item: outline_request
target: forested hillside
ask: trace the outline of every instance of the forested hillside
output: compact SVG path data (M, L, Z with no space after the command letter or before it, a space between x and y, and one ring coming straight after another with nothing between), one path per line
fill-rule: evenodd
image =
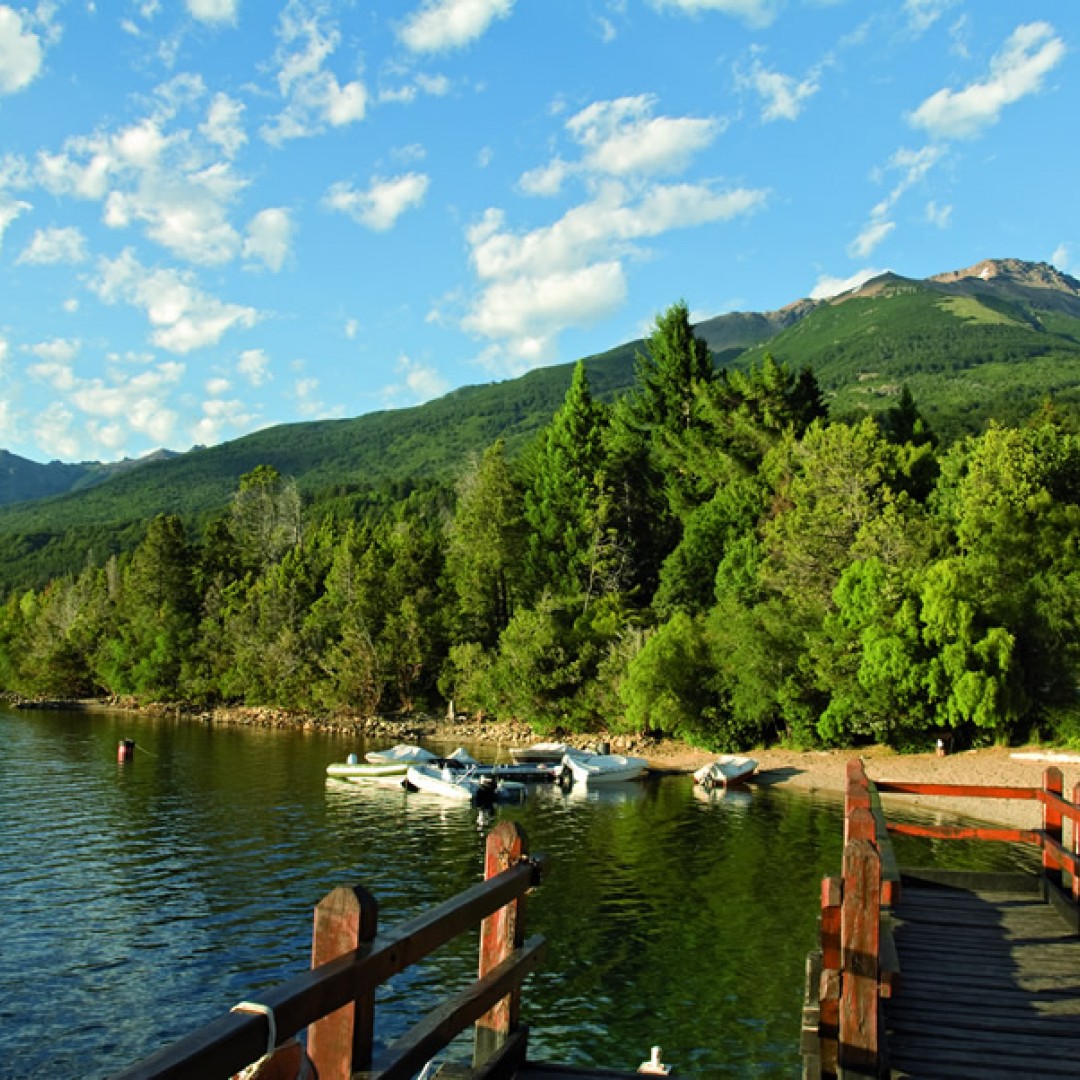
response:
M595 394L586 365L577 365L560 407L524 453L511 455L503 439L493 440L456 479L309 503L295 481L265 462L245 472L222 510L196 532L178 515L157 515L137 548L12 596L0 612L0 687L28 694L67 696L95 694L367 713L455 706L489 716L525 718L541 733L598 729L663 732L718 751L780 740L799 746L848 745L866 740L923 748L949 730L960 747L1039 734L1069 741L1080 737L1080 439L1051 408L1017 426L996 423L946 446L935 439L912 396L899 392L879 418L848 423L831 418L816 376L764 357L747 369L719 369L679 303L657 319L629 390L609 405Z

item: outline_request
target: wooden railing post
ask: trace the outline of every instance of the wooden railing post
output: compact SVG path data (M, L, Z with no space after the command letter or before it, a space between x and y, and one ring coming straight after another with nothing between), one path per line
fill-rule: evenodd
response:
M872 813L868 778L865 771L865 767L861 759L856 758L848 761L846 769L846 788L845 793L844 838L845 844L856 837L851 834L852 819L856 811L864 810L868 813ZM867 835L859 833L859 838L873 839L874 831Z
M519 899L509 903L482 921L480 937L479 975L481 979L503 961L524 941L524 900ZM498 1050L519 1024L521 991L519 987L499 1002L475 1023L474 1065L482 1065ZM487 836L485 856L485 881L517 864L527 855L525 831L517 824L509 820L500 822Z
M879 1069L880 1041L879 981L881 878L881 861L874 843L870 839L856 838L845 844L843 860L843 899L841 913L842 978L839 1029L839 1076L876 1076Z
M1047 838L1061 844L1063 837L1063 821L1061 809L1054 801L1053 796L1063 797L1063 776L1061 770L1053 765L1044 769L1043 782L1043 790L1045 794L1052 797L1043 799L1043 832ZM1060 888L1062 884L1062 867L1061 860L1049 845L1044 844L1042 850L1042 867L1044 877Z
M842 957L841 942L841 911L843 891L842 878L827 877L822 880L820 930L821 954L821 972L818 996L820 1012L819 1017L820 1056L821 1072L826 1075L835 1075L838 1065L838 1052Z
M1075 855L1080 856L1080 825L1074 817L1071 822L1072 844L1072 850ZM1073 902L1080 905L1080 876L1074 867L1071 877L1071 884ZM1080 807L1080 782L1074 784L1072 799L1074 806Z
M374 1030L374 990L320 1019L309 1027L308 1052L320 1080L349 1080L354 1071L368 1068L372 1062ZM338 887L331 891L315 908L311 967L314 969L373 940L377 934L378 906L374 897L361 887Z

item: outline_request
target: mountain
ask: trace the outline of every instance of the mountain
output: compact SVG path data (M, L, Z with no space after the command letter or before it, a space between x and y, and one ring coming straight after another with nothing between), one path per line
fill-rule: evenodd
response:
M1032 414L1049 395L1061 410L1080 416L1080 282L1046 264L999 258L922 280L887 273L831 300L799 300L771 313L737 312L702 321L695 328L721 365L748 366L767 352L794 368L812 366L835 419L885 411L906 385L936 432L947 440L981 428L991 416L1014 423ZM242 475L265 463L296 479L304 495L321 497L431 479L452 479L469 459L502 435L515 453L549 421L566 394L574 364L534 370L518 379L463 388L422 406L340 420L278 425L217 446L107 465L96 463L38 465L0 450L0 596L125 549L138 541L149 519L161 512L177 513L196 523L226 505ZM609 402L632 386L639 340L584 360L594 396Z

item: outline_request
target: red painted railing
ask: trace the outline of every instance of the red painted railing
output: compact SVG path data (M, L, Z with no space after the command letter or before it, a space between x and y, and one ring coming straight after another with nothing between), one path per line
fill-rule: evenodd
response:
M882 1001L894 992L900 975L887 911L900 900L901 879L888 834L948 839L968 839L1025 843L1041 847L1041 870L1048 899L1070 908L1069 914L1080 926L1080 783L1075 786L1071 803L1063 797L1063 776L1055 766L1045 769L1042 787L1026 787L870 781L860 759L848 763L845 794L843 876L823 879L821 897L820 946L810 957L803 1031L805 1075L836 1076L876 1076L883 1066ZM1027 829L973 825L926 825L885 821L879 794L1035 800L1042 806L1042 828ZM1071 822L1068 845L1065 840L1064 821Z
M469 1025L475 1025L475 1063L485 1065L485 1076L509 1076L526 1055L526 1029L518 1023L521 985L547 952L543 937L524 938L524 896L540 879L544 858L528 858L524 833L514 822L500 822L487 837L484 881L389 932L379 931L377 902L362 887L334 889L315 909L312 969L265 993L260 1004L231 1012L134 1066L114 1080L210 1080L252 1073L249 1063L259 1061L259 1080L298 1075L303 1052L292 1037L307 1029L307 1050L320 1080L407 1080ZM479 923L481 936L478 980L440 1005L392 1044L380 1048L375 1039L375 992L380 985Z

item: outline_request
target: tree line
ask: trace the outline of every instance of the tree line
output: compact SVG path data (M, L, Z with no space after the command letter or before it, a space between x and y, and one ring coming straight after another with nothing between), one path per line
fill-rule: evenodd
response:
M523 718L542 734L596 730L662 732L714 751L772 743L837 746L872 740L903 748L926 746L948 731L962 746L1033 736L1080 742L1080 438L1047 407L1023 427L991 423L983 432L940 447L906 391L881 417L831 423L815 377L765 358L748 370L717 369L681 301L659 316L638 360L634 387L609 406L594 399L582 363L557 414L523 454L511 459L500 440L475 457L453 488L430 482L400 498L343 514L340 500L303 502L293 481L264 465L243 476L226 510L195 536L178 516L158 516L135 551L8 598L0 612L0 687L35 696L112 695L364 714L455 707L496 718Z

